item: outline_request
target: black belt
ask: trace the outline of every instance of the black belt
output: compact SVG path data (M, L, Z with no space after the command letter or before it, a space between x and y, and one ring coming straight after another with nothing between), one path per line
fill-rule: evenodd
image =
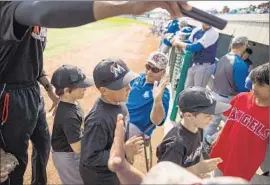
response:
M16 83L12 83L0 84L0 89L4 89L3 88L11 90L18 89L23 89L33 87L38 85L37 81L32 81L30 82L18 84Z
M199 62L201 63L195 63L195 65L197 65L210 64L211 65L215 63L215 62L210 63L208 62L202 63L204 62Z
M217 94L220 96L225 98L229 98L229 96L223 95L221 94Z

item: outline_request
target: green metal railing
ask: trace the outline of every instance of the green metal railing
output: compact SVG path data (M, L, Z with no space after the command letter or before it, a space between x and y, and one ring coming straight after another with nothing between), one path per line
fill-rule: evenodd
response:
M183 51L183 50L176 52L175 48L173 48L171 49L170 58L170 72L169 70L170 77L170 81L172 86L171 90L172 88L173 105L171 113L170 118L171 121L175 121L177 115L178 109L177 101L178 99L179 94L183 91L189 66L190 66L191 61L192 57L192 53L187 51Z

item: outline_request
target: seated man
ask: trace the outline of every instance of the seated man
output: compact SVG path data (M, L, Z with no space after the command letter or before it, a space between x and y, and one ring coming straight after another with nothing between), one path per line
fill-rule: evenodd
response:
M169 91L166 87L168 80L166 77L162 80L161 80L164 76L167 63L168 63L168 59L166 55L160 52L153 52L150 56L147 61L146 68L146 72L142 74L137 78L131 82L131 88L128 100L126 104L130 115L130 121L127 126L128 134L128 138L130 138L141 133L145 132L150 125L158 125L159 126L163 124L166 118L168 112L170 96ZM153 126L146 134L146 138L150 137L155 127Z

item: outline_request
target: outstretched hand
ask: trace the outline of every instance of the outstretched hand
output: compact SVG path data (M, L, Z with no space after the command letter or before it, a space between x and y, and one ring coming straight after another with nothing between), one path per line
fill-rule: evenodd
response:
M123 120L124 118L122 114L119 114L117 117L117 121L116 126L114 139L112 147L110 151L110 155L108 163L109 169L114 172L123 171L121 170L127 169L130 164L127 161L125 157L125 146L124 139L125 135L124 126L124 122Z
M59 98L54 92L55 91L51 90L46 93L48 93L48 97L51 99L52 103L52 105L50 109L49 108L49 112L52 112L53 117L54 116L56 112L58 104L60 99Z
M158 82L156 81L154 82L153 93L153 97L154 101L161 101L166 87L168 84L168 82L169 80L167 75L165 75L162 79L158 85Z

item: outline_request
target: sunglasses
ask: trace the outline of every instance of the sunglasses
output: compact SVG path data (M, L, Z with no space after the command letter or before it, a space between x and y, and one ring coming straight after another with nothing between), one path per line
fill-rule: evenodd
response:
M155 67L150 66L152 65L147 64L145 66L148 71L150 70L154 73L159 73L159 72L164 70L162 69L157 68Z

